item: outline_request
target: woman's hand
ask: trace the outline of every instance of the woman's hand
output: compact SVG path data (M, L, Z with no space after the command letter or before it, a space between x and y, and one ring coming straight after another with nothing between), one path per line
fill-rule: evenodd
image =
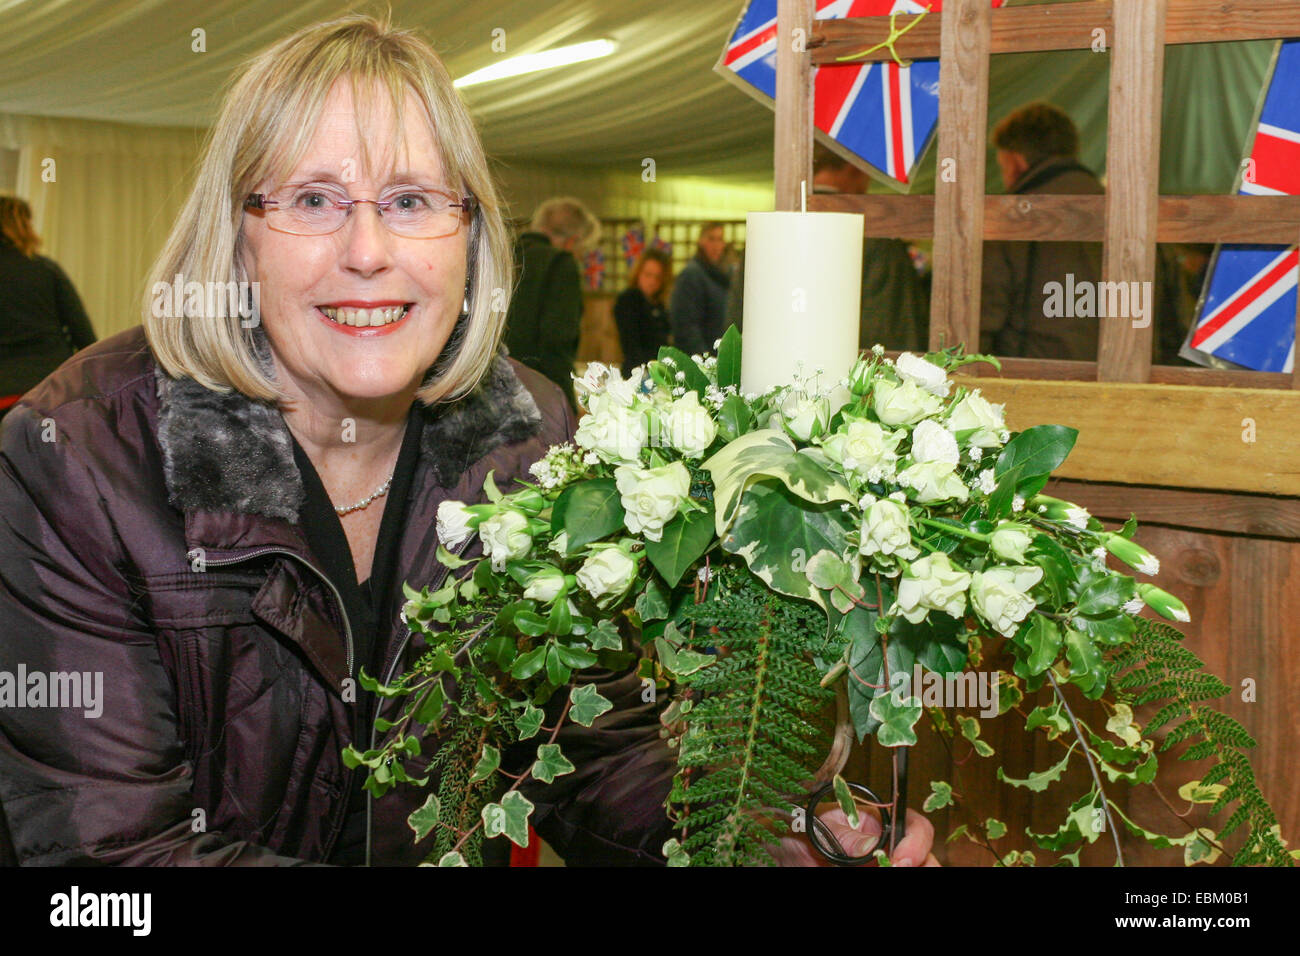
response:
M873 852L881 832L881 824L877 814L862 807L859 811L859 825L856 830L849 825L843 811L837 807L820 813L818 818L828 826L848 855L863 856ZM894 866L940 866L931 850L934 836L933 825L923 816L914 810L908 809L906 832L890 858ZM772 852L780 866L828 866L833 865L816 851L806 835L797 834L783 837Z

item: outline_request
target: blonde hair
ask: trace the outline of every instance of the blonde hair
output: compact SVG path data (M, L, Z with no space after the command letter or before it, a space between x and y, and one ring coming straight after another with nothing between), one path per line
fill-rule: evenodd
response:
M599 240L601 229L600 222L580 200L572 197L555 197L543 201L536 209L530 225L531 229L562 240L576 238L578 246L585 249L594 246Z
M12 244L26 257L34 257L41 243L41 239L34 229L31 208L24 199L5 193L0 193L0 237Z
M282 182L302 160L333 84L344 77L351 81L359 131L364 103L374 113L372 87L377 84L391 99L396 126L395 160L403 144L402 113L407 94L414 92L431 124L447 184L473 195L477 202L469 224L466 291L470 312L458 321L418 398L427 404L457 398L472 390L490 365L501 340L512 281L512 247L499 198L476 129L445 68L431 46L413 31L392 29L386 19L354 14L299 30L259 53L233 78L201 154L194 185L149 277L170 283L178 273L187 282L228 284L247 280L239 260L244 200L262 181ZM253 331L242 328L240 315L199 320L156 316L151 288L144 296L143 323L150 346L162 367L173 377L186 376L217 392L233 388L254 399L276 401L284 396L257 357ZM367 136L361 135L363 161L368 165Z

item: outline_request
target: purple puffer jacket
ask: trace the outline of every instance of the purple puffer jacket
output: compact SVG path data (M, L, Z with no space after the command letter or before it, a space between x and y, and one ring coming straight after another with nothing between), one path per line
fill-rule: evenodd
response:
M0 427L0 852L24 864L289 864L327 860L345 822L349 785L340 752L353 736L343 682L357 671L341 601L297 524L303 489L284 420L274 407L163 375L138 327L83 350L23 398ZM537 805L534 826L571 863L661 863L660 847L670 833L663 809L674 761L659 736L654 704L643 704L636 677L605 674L599 690L616 705L591 728L566 729L559 740L578 771L526 793ZM443 500L482 501L481 483L490 468L503 488L575 427L557 387L518 363L499 358L475 393L454 403L424 411L421 448L393 582L435 586L447 572L436 559L435 511ZM431 841L416 845L405 819L431 791L405 786L372 803L370 862L402 865L423 860ZM377 645L385 676L402 672L423 649L398 619L381 622ZM437 744L426 739L423 756L408 765L419 776Z

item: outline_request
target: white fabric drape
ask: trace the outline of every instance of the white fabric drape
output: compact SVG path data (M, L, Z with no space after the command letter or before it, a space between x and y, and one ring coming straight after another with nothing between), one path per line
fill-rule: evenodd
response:
M139 127L90 121L0 114L0 147L18 150L16 192L32 205L35 224L44 241L42 252L59 262L74 282L96 331L101 339L139 323L146 270L161 246L184 198L202 134L198 130Z

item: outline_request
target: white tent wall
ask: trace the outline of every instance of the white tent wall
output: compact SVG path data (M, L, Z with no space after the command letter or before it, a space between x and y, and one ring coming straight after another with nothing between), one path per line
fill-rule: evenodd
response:
M201 136L199 130L133 126L92 121L0 114L0 148L17 151L14 191L30 202L37 230L44 240L42 252L58 261L73 280L99 337L105 337L139 323L148 267L164 241L170 223L181 207Z

